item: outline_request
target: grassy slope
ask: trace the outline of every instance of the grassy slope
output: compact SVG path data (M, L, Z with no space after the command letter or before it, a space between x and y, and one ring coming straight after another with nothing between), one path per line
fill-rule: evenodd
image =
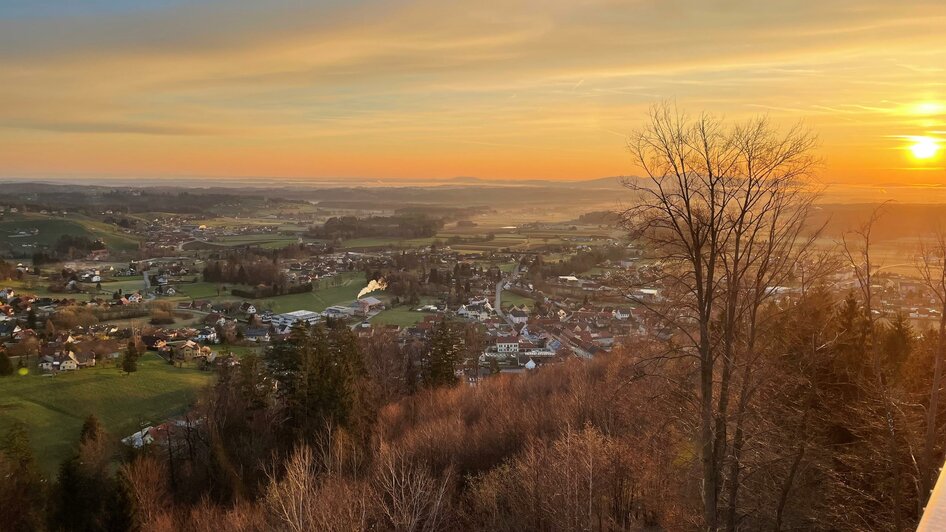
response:
M61 235L85 236L91 239L101 238L111 249L125 250L136 249L139 243L133 238L117 231L106 224L77 215L64 218L30 214L25 215L9 215L0 222L0 238L14 245L27 244L54 245ZM39 235L16 238L10 238L17 230L39 229Z
M148 353L140 360L138 372L125 376L115 367L87 368L50 377L36 375L8 377L0 379L0 433L4 433L13 422L22 421L29 427L37 458L46 472L52 474L60 462L72 452L84 419L90 412L98 416L112 435L119 438L139 430L140 424L157 424L183 412L194 400L198 390L210 382L213 374L192 369L172 368L156 355Z
M502 306L505 308L515 305L520 306L524 304L528 307L532 308L535 304L535 300L513 293L514 292L503 290L501 297Z
M311 292L307 293L285 295L256 301L262 308L272 308L273 312L282 313L297 310L304 310L321 311L330 306L354 301L359 291L367 284L362 273L349 273L338 276L339 286L331 286L331 280L322 280L320 286Z

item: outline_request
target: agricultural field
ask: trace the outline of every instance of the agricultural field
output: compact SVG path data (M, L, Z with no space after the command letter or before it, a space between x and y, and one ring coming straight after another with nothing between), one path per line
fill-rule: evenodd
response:
M330 306L348 303L355 300L358 293L366 284L363 273L353 272L339 275L330 279L322 279L312 292L285 295L262 299L253 300L257 308L269 309L276 313L282 313L302 309L316 311L321 311Z
M157 424L184 412L195 399L199 390L210 382L213 374L193 369L172 367L154 353L147 353L140 359L137 373L124 375L115 367L88 368L59 374L53 377L34 374L23 376L4 377L0 382L0 435L15 422L27 423L35 451L41 466L47 474L53 475L60 462L69 456L75 446L84 417L94 413L114 437L119 438L129 435L149 424Z
M525 305L530 308L534 308L535 302L533 299L519 295L510 291L504 290L501 295L501 302L504 309L513 306L520 306Z
M196 300L204 299L223 300L228 296L230 290L235 289L250 289L250 286L231 283L220 283L201 281L194 283L175 283L174 287L177 292L176 296Z
M917 276L916 264L924 241L920 237L912 236L903 238L880 240L872 243L871 256L871 261L881 272L911 276ZM815 242L815 246L823 250L829 250L840 254L843 249L843 243L838 239L827 237L820 237ZM850 243L856 251L861 243L854 238ZM927 240L924 244L931 244Z
M243 246L257 246L264 249L280 249L298 242L298 238L275 234L249 234L241 235L225 236L212 241L208 241L196 240L185 243L183 247L186 250L225 248Z
M342 242L341 248L346 250L353 249L403 248L412 248L429 246L436 238L427 238L409 239L393 237L370 237L368 238L358 238L346 240Z
M391 308L383 311L371 318L370 322L373 324L384 325L397 325L403 327L410 327L423 320L425 316L430 315L430 313L417 311L407 306L400 306L395 308Z
M11 279L0 282L0 288L12 288L18 291L40 297L50 297L57 298L64 297L63 293L50 292L48 289L50 281L34 275L25 275L22 280ZM101 294L107 296L120 289L126 294L144 289L144 283L142 277L127 277L120 280L102 280ZM83 286L91 292L95 291L95 285L91 283L82 283ZM53 266L43 266L47 271Z
M25 214L19 215L7 214L0 222L0 244L12 247L13 251L24 252L38 246L53 246L62 235L84 236L92 240L102 239L110 249L123 251L136 249L139 241L133 237L120 232L107 224L81 216L57 217L34 214ZM20 231L28 232L25 236L17 236ZM38 230L38 234L31 234L33 230Z
M136 276L132 277L119 278L122 280L104 280L101 284L101 291L104 292L113 293L121 290L123 294L128 294L145 289L145 283L142 276Z
M0 282L0 286L4 288L12 288L23 293L35 295L38 297L61 297L63 294L53 293L48 290L49 282L39 279L35 276L29 275L23 280L7 280Z

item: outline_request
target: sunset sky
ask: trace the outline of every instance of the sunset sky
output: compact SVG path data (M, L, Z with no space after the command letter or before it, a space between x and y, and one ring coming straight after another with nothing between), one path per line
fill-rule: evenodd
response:
M824 181L863 184L943 184L946 130L946 5L945 1L613 1L546 0L536 1L248 1L0 0L0 177L200 177L442 178L446 177L588 179L636 172L623 144L650 104L669 98L685 109L714 112L735 120L763 112L782 125L804 120L819 136Z

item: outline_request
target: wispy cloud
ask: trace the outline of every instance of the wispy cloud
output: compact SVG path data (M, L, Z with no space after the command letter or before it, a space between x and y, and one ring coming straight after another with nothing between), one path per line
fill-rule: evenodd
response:
M711 3L694 0L615 2L610 0L408 1L218 2L91 0L82 7L41 0L12 9L0 5L0 145L0 172L8 174L62 171L229 175L375 175L383 177L477 174L486 177L591 177L632 172L620 140L653 101L671 97L684 107L711 110L735 119L762 111L785 124L804 118L820 133L828 172L842 180L894 179L903 163L894 137L918 136L946 127L946 116L910 113L918 102L946 102L945 4L940 1L912 1L909 11L882 0L803 3L787 0Z

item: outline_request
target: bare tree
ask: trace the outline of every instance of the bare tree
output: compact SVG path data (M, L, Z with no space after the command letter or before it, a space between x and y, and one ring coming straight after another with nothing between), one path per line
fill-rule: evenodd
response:
M637 203L623 214L629 228L663 264L661 284L671 305L643 304L676 333L677 347L672 357L691 361L698 377L694 400L698 410L695 425L701 460L703 525L712 531L720 527L720 496L724 483L728 482L727 526L735 529L742 445L746 428L743 422L753 397L753 376L760 359L755 347L760 307L776 295L781 284L791 278L811 248L817 231L807 231L805 223L814 198L809 179L816 161L811 154L815 139L799 126L780 134L762 117L734 127L705 114L693 119L668 104L652 107L648 123L631 137L628 148L647 177L624 181L635 194Z
M441 529L444 525L450 477L449 471L439 479L430 474L423 464L412 463L401 451L382 444L374 484L380 509L391 529L408 532L432 532Z
M871 378L861 384L864 389L873 388L874 395L878 397L883 414L883 421L887 442L887 463L888 473L893 485L892 492L893 526L897 531L903 528L902 518L903 494L901 483L901 469L898 450L897 412L881 357L881 343L877 337L878 327L874 305L875 295L873 290L875 277L880 268L872 256L874 242L873 231L876 224L883 214L886 202L873 211L867 221L858 228L842 238L843 252L852 270L863 301L868 335L870 343L869 347Z
M281 528L298 532L315 529L315 510L317 490L317 481L314 473L315 459L311 449L305 446L299 446L285 463L285 471L282 479L277 479L275 475L271 475L265 499L265 504L270 513Z
M924 443L921 460L920 483L920 504L924 504L929 496L933 486L937 465L934 461L940 390L942 382L943 360L946 349L946 232L939 229L932 244L922 244L916 266L921 278L940 306L941 314L933 361L933 380L930 390L929 404L927 410Z

